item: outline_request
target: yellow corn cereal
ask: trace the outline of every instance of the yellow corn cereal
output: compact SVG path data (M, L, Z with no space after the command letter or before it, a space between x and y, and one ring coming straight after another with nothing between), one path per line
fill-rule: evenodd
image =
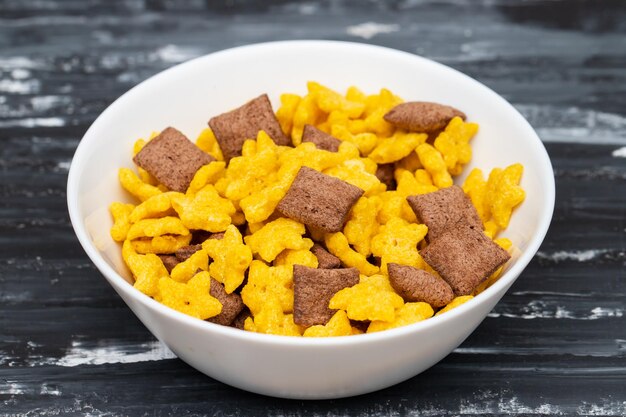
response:
M282 94L280 97L281 105L276 114L278 120L282 130L288 137L292 135L291 134L293 123L293 118L297 108L301 100L301 97L295 94Z
M303 130L305 124L316 125L320 122L323 116L322 110L317 106L316 99L313 95L309 94L300 100L294 113L293 118L291 134L292 141L295 146L299 145L301 142Z
M465 303L473 298L473 296L469 295L465 296L460 296L455 298L447 305L436 313L435 316L440 315L453 309Z
M480 217L483 222L483 224L489 220L488 216L489 214L485 209L486 201L487 183L484 178L482 171L478 168L474 168L467 177L462 187L465 194L469 196Z
M361 274L368 275L376 274L380 270L377 266L370 264L367 260L365 256L355 251L350 247L347 239L343 233L339 232L332 234L327 234L325 237L325 243L328 251L340 259L346 266L357 268Z
M366 156L375 148L378 143L378 138L375 134L366 132L362 133L354 134L345 126L339 125L333 125L331 129L331 135L339 139L356 145L359 150L361 155Z
M290 249L286 249L279 254L274 261L274 266L287 265L285 266L302 265L307 266L313 268L318 268L318 259L310 250L306 249L296 250Z
M250 266L247 285L241 290L241 295L244 302L248 307L254 316L258 314L263 308L266 302L269 298L273 298L279 301L282 311L290 314L293 310L293 269L291 265L285 265L270 267L263 262L258 260L253 260Z
M111 237L118 242L122 242L125 240L131 225L130 216L136 207L132 204L126 204L118 202L114 202L109 206L109 210L113 218L114 223L110 231Z
M382 200L377 196L371 197L361 197L353 207L350 213L343 232L348 242L354 247L357 252L366 257L371 254L371 239L377 233L379 226L377 219L378 211L382 206Z
M339 291L332 297L329 304L329 308L334 309L341 309L346 311L349 318L353 320L369 320L374 321L379 320L388 322L392 322L395 318L395 310L403 306L404 302L401 296L395 293L387 278L381 275L374 275L369 277L365 276L361 276L360 282L356 285Z
M331 318L326 325L315 325L310 327L305 330L303 336L306 337L321 337L344 336L349 336L354 333L347 315L345 311L339 309Z
M404 326L418 322L432 317L434 313L433 308L428 303L422 302L416 302L414 303L407 303L398 309L396 311L394 320L390 322L382 321L372 321L367 329L367 333L371 333L380 331Z
M217 315L222 311L222 304L215 298L210 295L210 288L211 278L208 272L202 271L197 274L185 283L178 282L168 277L161 277L158 283L160 295L160 301L167 306L185 314L204 320Z
M317 105L323 112L328 113L335 111L339 111L347 115L349 118L354 119L360 117L365 107L364 103L351 101L334 91L315 82L310 82L307 84L309 93L315 98Z
M523 171L523 166L520 164L513 164L504 169L501 174L495 179L496 183L493 187L493 193L488 195L488 202L491 214L495 222L499 228L505 229L508 225L513 209L523 201L525 197L525 192L519 185Z
M118 174L121 185L126 190L141 201L145 201L149 198L162 192L159 188L144 182L131 170L127 168L120 168Z
M173 253L184 246L189 245L189 244L193 235L190 234L186 235L164 235L151 238L140 238L132 240L133 247L137 253L145 254L149 253L156 254L169 254Z
M263 306L262 310L252 318L247 318L244 324L244 329L247 331L269 334L289 336L302 336L303 329L294 323L292 314L284 314L279 301L273 297L268 297Z
M202 245L203 248L212 260L209 270L211 277L224 284L225 291L229 294L239 287L244 279L245 273L252 260L252 253L249 247L243 244L242 236L237 228L233 225L229 225L226 230L222 239L206 239Z
M183 224L179 218L171 216L167 216L159 219L143 219L133 224L130 228L127 235L127 239L133 239L145 237L152 237L166 235L170 234L175 235L189 235L189 231Z
M401 169L396 169L395 173L395 177L397 185L396 191L405 198L411 195L427 194L438 190L433 184L430 175L426 170L418 169L414 174L407 170Z
M425 143L428 136L425 134L409 133L398 131L392 137L386 138L381 140L368 156L370 159L379 164L384 164L398 161L406 157L414 151L418 145Z
M385 191L387 187L372 173L368 172L365 163L359 159L353 159L342 162L342 164L328 169L323 172L326 174L335 177L358 187L365 191L365 196L375 195Z
M426 171L431 175L434 185L440 188L445 188L453 185L452 179L447 169L446 165L440 152L429 144L425 143L418 146L416 150L421 163Z
M198 270L207 271L208 269L208 255L204 249L200 249L194 253L186 260L176 265L172 270L170 275L172 279L178 282L186 282L192 278L196 274Z
M221 149L214 134L210 128L205 128L196 139L196 145L202 150L212 156L218 161L223 161L224 159Z
M251 235L245 237L245 243L249 246L253 253L258 254L261 258L267 262L273 261L280 253L286 249L292 249L296 250L305 249L309 249L314 245L310 239L301 237L306 231L304 225L291 219L284 218L280 218L268 223Z
M171 199L172 205L178 214L182 223L190 229L201 230L205 230L211 232L219 232L224 231L231 222L231 215L235 214L236 210L232 202L227 199L221 197L213 185L208 184L196 193L191 195L176 193L171 194Z
M445 130L438 135L434 142L434 146L442 155L447 168L451 175L460 175L464 165L470 162L472 155L472 151L469 142L478 130L478 125L474 123L465 122L459 117L454 117L449 123Z
M415 267L420 269L423 263L417 249L417 245L425 236L429 229L423 224L409 223L400 218L394 218L379 228L379 232L371 239L371 248L374 255L381 258L381 272L387 275L387 263L398 263Z
M187 190L187 194L195 194L208 184L214 184L223 176L225 169L225 163L221 161L214 161L200 168L194 176Z
M123 244L122 251L122 256L126 264L130 270L135 280L134 287L148 296L155 297L159 296L159 289L158 285L159 281L162 277L169 277L168 273L159 257L153 254L141 255L136 253L130 241L126 240Z
M159 218L176 214L171 212L172 207L170 200L170 193L162 193L149 198L137 206L132 212L129 217L130 223L136 223L141 220L148 218Z

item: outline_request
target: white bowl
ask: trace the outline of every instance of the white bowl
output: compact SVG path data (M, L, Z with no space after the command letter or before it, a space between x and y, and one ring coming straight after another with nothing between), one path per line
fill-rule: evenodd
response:
M69 174L67 194L70 217L76 234L89 257L130 308L152 333L184 361L205 374L230 385L261 394L287 398L314 399L345 397L378 390L415 376L445 357L471 333L500 299L533 257L548 230L554 206L554 179L550 160L540 140L527 122L508 102L480 83L448 67L408 53L364 44L322 41L294 41L268 43L234 48L195 59L162 72L133 88L108 107L87 131L76 151ZM525 166L522 184L527 193L526 200L515 212L505 236L510 237L520 250L503 275L494 285L471 301L445 314L405 327L373 334L347 337L310 339L254 334L188 317L161 304L132 288L130 276L121 259L120 248L109 236L111 221L107 208L112 201L128 200L117 180L118 167L132 167L131 150L134 140L171 125L193 138L206 126L209 118L235 107L264 92L268 93L276 109L280 94L286 92L304 93L309 79L343 91L352 84L371 94L384 86L407 100L433 101L452 105L464 111L469 119L480 124L480 131L472 142L474 157L465 174L475 166L487 170L519 162Z

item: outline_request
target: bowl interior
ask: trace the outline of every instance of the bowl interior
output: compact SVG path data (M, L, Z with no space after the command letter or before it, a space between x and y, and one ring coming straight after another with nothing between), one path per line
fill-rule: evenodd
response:
M551 217L554 199L554 181L551 166L545 150L533 130L512 106L483 85L460 73L437 63L402 52L367 45L335 42L300 41L254 45L225 51L196 59L161 73L139 85L121 97L100 116L85 135L73 160L68 185L68 200L73 224L82 244L102 271L101 264L106 263L130 283L130 276L121 259L120 248L110 237L109 230L112 223L108 211L109 204L114 201L132 201L118 184L117 173L119 167L132 167L131 150L135 140L170 126L176 127L193 140L206 125L209 118L240 105L263 93L268 93L276 111L281 93L290 92L305 94L307 81L314 80L342 92L353 84L368 94L385 87L407 100L434 101L454 106L465 112L470 120L479 123L481 129L472 142L473 160L455 182L460 183L473 167L480 167L486 175L490 169L520 162L525 168L521 186L527 191L526 201L516 211L504 236L511 238L518 250L517 260L509 264L509 271L516 262L523 263L517 273L504 275L497 285L510 285L535 252L544 236ZM107 277L119 281L119 276Z

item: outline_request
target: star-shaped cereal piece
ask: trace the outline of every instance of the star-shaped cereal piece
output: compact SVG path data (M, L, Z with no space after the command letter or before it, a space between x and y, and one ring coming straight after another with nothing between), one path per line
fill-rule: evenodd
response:
M395 310L401 307L404 303L403 299L395 293L388 280L385 276L379 275L374 275L370 277L361 276L360 282L354 286L342 290L336 293L330 301L329 308L345 310L349 318L353 320L369 320L371 321L378 320L390 322L394 320L395 316Z
M222 239L206 239L202 245L203 248L213 261L209 268L210 275L225 286L225 290L229 294L239 287L243 281L245 276L245 272L252 261L252 252L243 242L241 234L233 224L227 227Z
M160 295L160 302L169 307L188 315L204 320L218 315L222 310L222 305L217 299L210 295L210 290L211 278L208 272L202 271L185 283L178 282L168 277L164 277L160 279L158 284Z

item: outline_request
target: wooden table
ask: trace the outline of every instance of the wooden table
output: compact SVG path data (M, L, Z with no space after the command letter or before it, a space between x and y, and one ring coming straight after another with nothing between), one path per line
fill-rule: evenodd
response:
M436 416L580 414L626 416L626 5L621 1L409 1L313 1L298 3L276 0L189 1L73 1L1 0L0 13L0 415L187 416L205 415ZM103 279L78 244L68 219L65 198L66 176L74 150L86 129L106 106L136 83L174 64L221 49L263 41L307 38L350 40L388 46L422 55L453 67L481 81L511 101L535 127L551 155L557 184L557 204L550 232L535 259L476 332L442 362L409 381L373 394L344 400L314 402L286 401L250 394L221 384L183 364L153 338Z

